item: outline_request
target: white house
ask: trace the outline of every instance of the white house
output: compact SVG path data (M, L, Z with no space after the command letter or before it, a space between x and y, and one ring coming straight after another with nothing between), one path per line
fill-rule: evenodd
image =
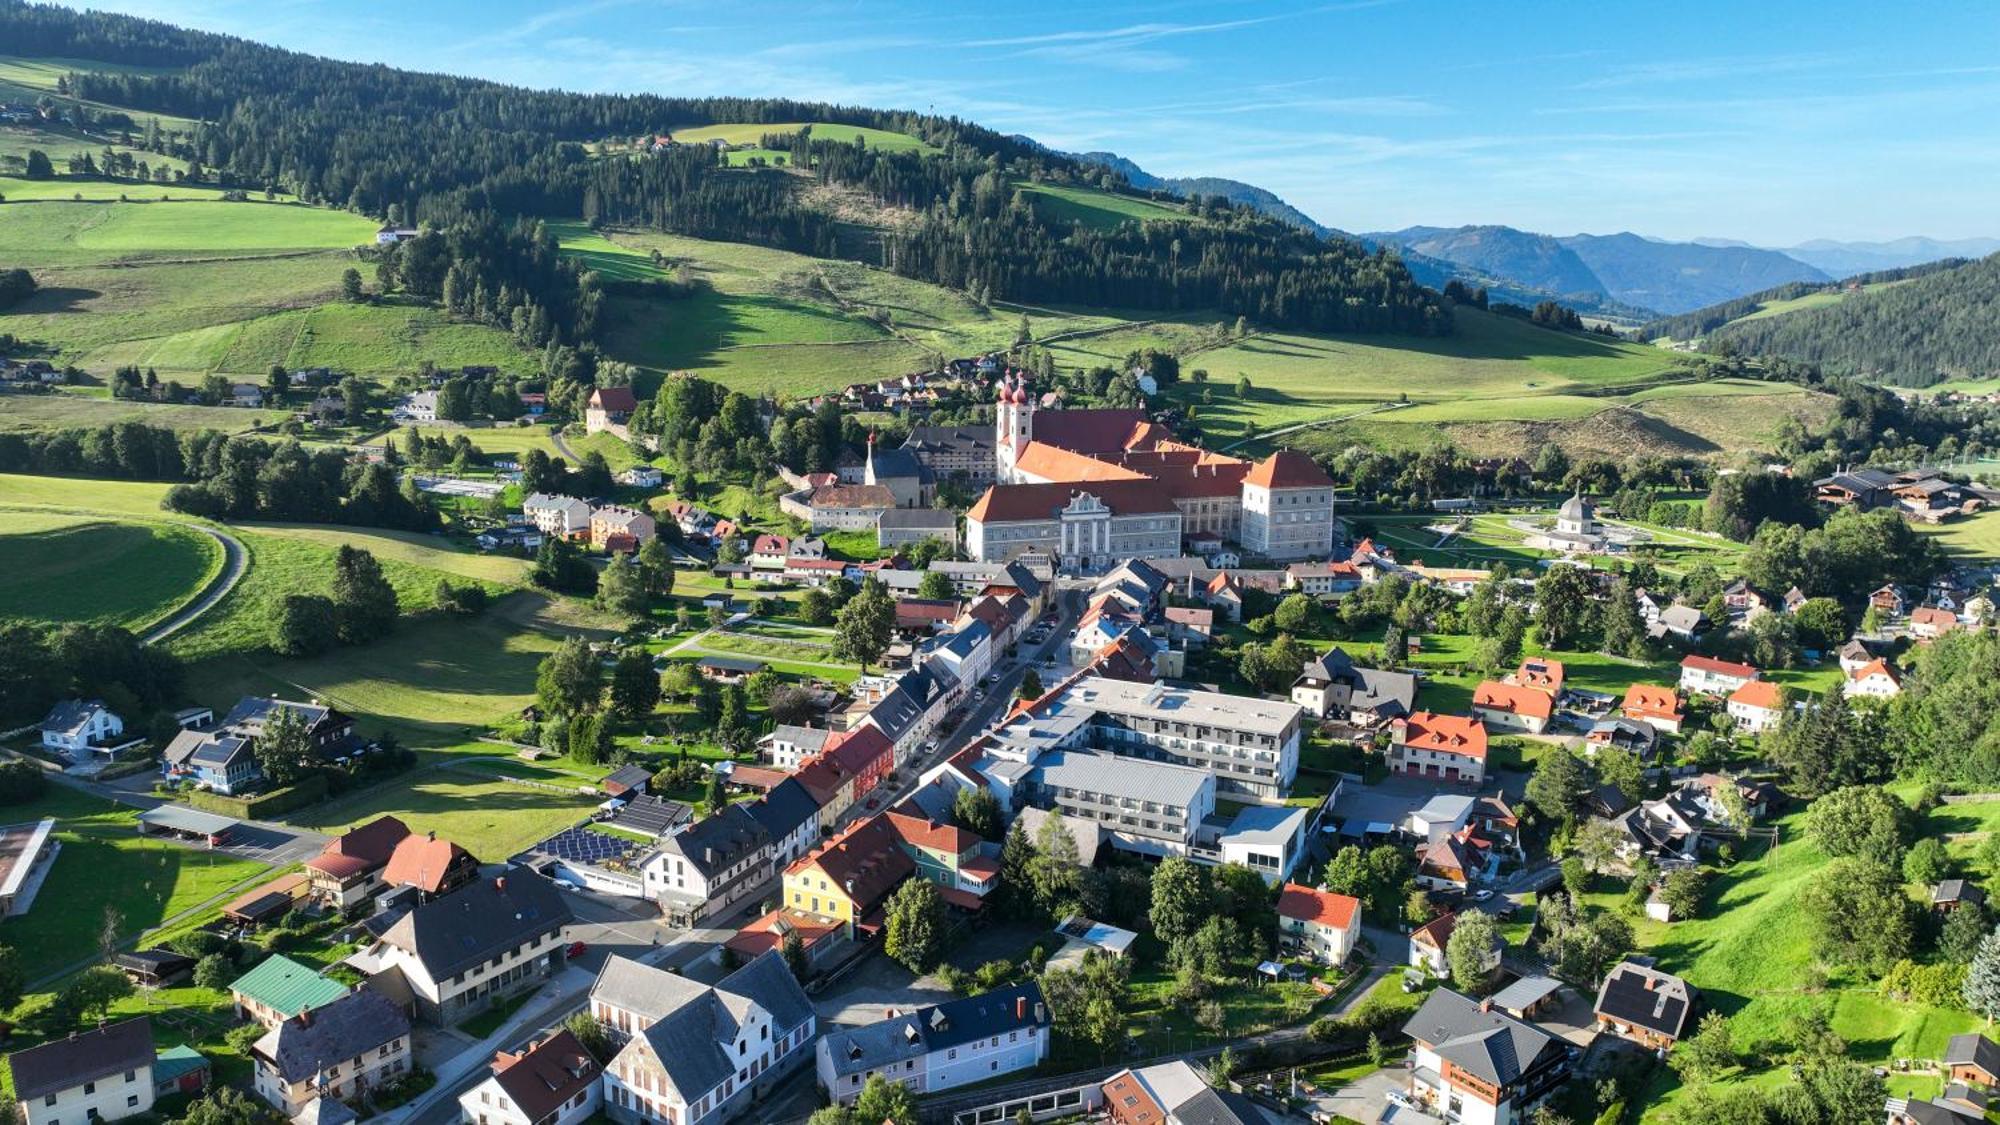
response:
M833 1032L819 1042L816 1052L817 1075L822 1088L837 1104L852 1105L870 1078L877 1075L919 1094L941 1091L1033 1068L1047 1057L1053 1020L1036 981L1029 981L988 993L904 1012L891 1011L883 1021Z
M656 488L661 486L664 480L664 472L657 467L641 465L629 468L617 474L617 482L628 487L643 488Z
M1463 1125L1516 1125L1531 1118L1534 1110L1567 1081L1579 1050L1560 1037L1488 1003L1477 1001L1445 987L1434 991L1403 1028L1414 1043L1406 1093L1421 1112L1454 1120Z
M593 513L589 504L573 497L536 493L526 498L523 503L523 513L542 534L573 538L589 534Z
M1782 716L1784 706L1782 689L1778 685L1762 680L1747 681L1729 695L1726 705L1726 711L1740 729L1749 733L1760 733L1776 726Z
M122 737L125 727L121 717L107 708L101 699L63 701L54 707L39 726L41 746L82 756L94 750L108 750L113 740Z
M1893 667L1883 660L1877 659L1849 674L1844 689L1846 695L1857 698L1888 699L1899 695L1901 690L1900 676Z
M402 1007L378 992L362 988L322 1007L305 1010L266 1032L251 1048L255 1092L287 1118L296 1115L317 1098L350 1099L397 1080L413 1068L412 1041L409 1019Z
M590 1117L601 1106L601 1067L570 1031L562 1029L519 1053L499 1051L491 1062L491 1075L459 1097L462 1125L572 1125Z
M373 977L384 974L400 977L421 1017L442 1024L453 1024L512 994L535 987L564 968L563 927L573 919L568 901L546 877L515 868L505 875L477 881L455 892L420 905L390 925L374 942L345 962Z
M1343 965L1353 948L1360 928L1360 903L1358 899L1287 882L1282 889L1277 903L1279 947L1333 966Z
M28 1125L83 1125L149 1113L155 1101L153 1071L156 1055L149 1018L143 1016L54 1039L8 1055L15 1098Z
M766 952L712 987L614 955L601 971L590 993L591 1010L619 1047L603 1074L603 1112L623 1125L669 1121L677 1125L716 1125L736 1116L808 1057L818 1028L812 1005L778 952Z
M1699 655L1688 655L1682 660L1679 686L1682 691L1713 695L1727 695L1760 678L1761 672L1753 666Z

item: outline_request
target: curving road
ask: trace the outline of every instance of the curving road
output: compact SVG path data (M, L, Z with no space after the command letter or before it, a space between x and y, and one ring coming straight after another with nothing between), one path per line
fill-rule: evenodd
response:
M198 596L142 635L141 643L151 645L164 640L191 624L214 606L232 591L245 572L248 561L247 551L239 540L233 536L203 524L186 523L181 525L210 536L221 546L224 552L223 568Z
M550 429L551 442L558 453L573 467L581 466L582 460L566 442L564 433L565 427Z

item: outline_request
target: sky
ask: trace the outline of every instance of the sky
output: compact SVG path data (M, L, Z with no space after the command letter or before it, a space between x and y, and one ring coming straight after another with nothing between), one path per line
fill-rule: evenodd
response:
M1322 223L1353 232L1494 222L1555 234L1633 232L1664 238L1722 237L1776 247L1811 240L2000 235L2000 3L1952 0L1917 6L1838 0L1680 0L1674 3L1396 0L1191 2L868 0L93 0L89 4L342 58L591 92L790 97L952 114L1070 151L1113 150L1159 176L1223 175L1271 189Z

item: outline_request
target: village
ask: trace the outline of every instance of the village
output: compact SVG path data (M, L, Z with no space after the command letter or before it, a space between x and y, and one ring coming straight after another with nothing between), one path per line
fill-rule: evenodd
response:
M9 1055L14 1094L31 1125L140 1116L216 1081L215 1062L191 1046L156 1047L180 989L215 991L253 1096L300 1125L371 1119L497 1122L807 1120L1047 1121L1093 1115L1124 1124L1306 1120L1503 1123L1596 1114L1712 1050L1719 1012L1634 936L1701 924L1706 886L1767 864L1804 799L1768 746L1828 706L1887 707L1930 645L1991 628L1990 574L1964 568L1866 593L1866 619L1849 631L1822 589L1761 589L1740 578L1677 593L1671 572L1638 586L1627 567L1686 534L1606 514L1580 489L1550 509L1440 500L1425 517L1341 517L1327 471L1297 452L1240 460L1177 437L1143 410L1066 408L990 358L954 365L995 400L992 426L916 426L895 449L867 437L829 472L781 464L780 523L714 514L643 460L617 472L610 495L525 491L519 466L479 479L420 476L418 488L480 505L479 550L545 559L568 550L603 572L661 567L700 604L640 638L637 677L683 681L726 713L755 698L765 722L730 721L720 760L620 749L591 787L589 813L514 855L482 855L388 814L330 837L292 829L268 800L304 762L361 776L404 768L399 748L320 699L245 696L224 712L188 705L147 773L123 769L149 738L105 699L66 699L35 728L38 757L67 768L58 780L143 805L138 830L191 849L283 857L282 870L185 932L93 967L157 999L147 1014L88 1026ZM1881 1109L1890 1125L1981 1120L2000 1047L1969 1029L1934 1059L1904 1060L1913 1081ZM1812 485L1817 504L1922 523L1978 512L1991 495L1932 471L1845 470ZM58 848L46 820L8 828L3 896L14 915L32 911ZM1565 612L1618 621L1652 657L1613 663L1554 644ZM1984 919L1984 891L1941 860L1920 888L1931 917ZM582 430L638 444L629 389L590 392ZM1540 567L1449 565L1480 535L1543 554ZM550 752L533 733L561 717L538 710L491 741L530 765ZM1476 614L1477 653L1429 653L1417 635ZM615 645L580 649L591 686L628 666ZM437 422L434 390L395 408L406 427ZM832 652L859 672L827 679Z

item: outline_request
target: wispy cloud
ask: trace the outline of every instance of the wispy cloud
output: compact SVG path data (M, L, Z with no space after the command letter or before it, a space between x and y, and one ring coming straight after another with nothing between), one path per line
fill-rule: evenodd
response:
M1605 89L1639 85L1701 82L1822 70L1839 64L1841 60L1827 55L1791 55L1787 56L1744 56L1642 61L1623 65L1604 74L1573 84L1573 89Z

